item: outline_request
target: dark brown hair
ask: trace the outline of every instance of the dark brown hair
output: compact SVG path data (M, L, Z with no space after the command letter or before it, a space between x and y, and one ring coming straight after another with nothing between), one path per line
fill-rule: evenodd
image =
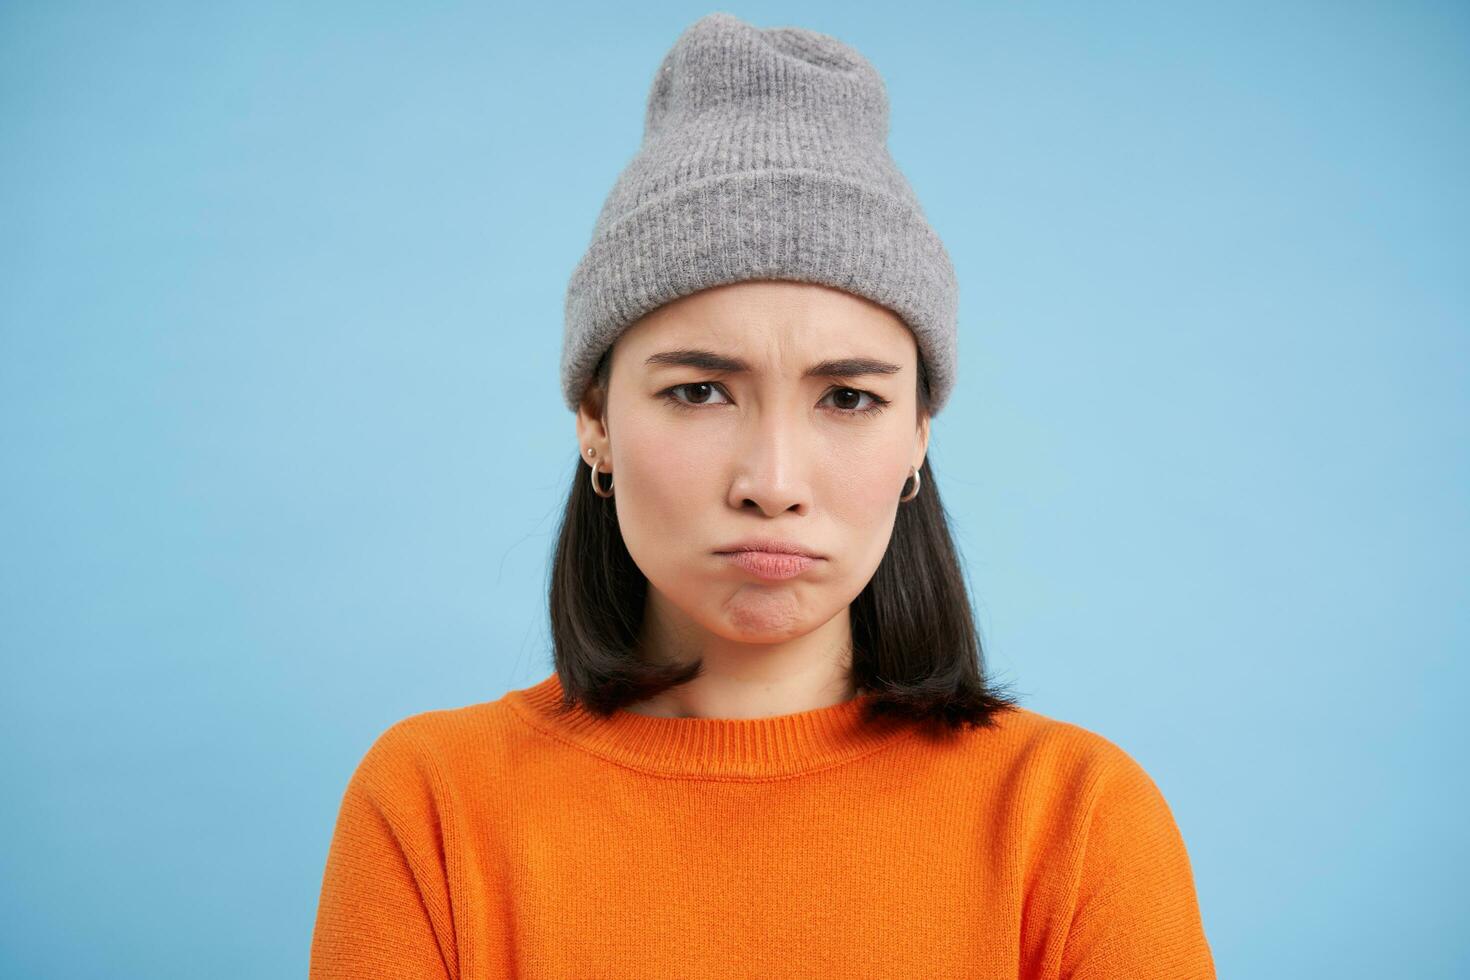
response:
M996 713L1016 706L1019 700L989 682L965 582L927 452L920 470L921 492L911 501L900 503L889 545L872 578L849 606L852 640L852 679L860 690L876 694L867 717L899 717L947 729L989 726ZM602 716L696 678L703 663L661 664L640 660L635 653L649 584L625 547L612 500L595 495L584 460L576 459L550 576L549 607L555 667L564 691L564 710L578 703ZM604 354L595 372L592 398L606 395L610 371L610 352ZM919 358L918 412L929 411L928 376Z

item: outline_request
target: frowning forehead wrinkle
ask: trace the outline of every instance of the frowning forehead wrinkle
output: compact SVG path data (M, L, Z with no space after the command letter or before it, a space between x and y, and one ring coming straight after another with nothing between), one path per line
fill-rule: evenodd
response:
M730 374L743 374L752 372L749 364L741 359L706 350L685 348L656 353L646 359L645 364L656 366L685 366L711 372ZM848 357L826 360L812 365L803 372L803 377L851 377L894 374L902 370L901 365L866 357Z

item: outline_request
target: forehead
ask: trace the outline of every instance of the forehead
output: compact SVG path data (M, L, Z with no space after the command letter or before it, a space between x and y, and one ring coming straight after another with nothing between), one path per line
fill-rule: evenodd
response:
M754 369L785 366L786 361L845 355L882 356L906 365L917 354L914 338L900 317L878 303L835 288L810 283L756 279L712 288L672 301L642 318L622 334L617 345L634 356L625 359L631 364L642 364L645 358L669 346L710 348L748 360Z

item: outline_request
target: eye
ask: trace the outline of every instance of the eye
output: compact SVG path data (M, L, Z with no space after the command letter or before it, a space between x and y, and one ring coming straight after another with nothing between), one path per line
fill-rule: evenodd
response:
M860 402L863 397L867 397L870 401L869 406L860 408L856 407L840 406L844 414L859 414L866 415L875 414L883 409L887 405L887 401L870 392L858 389L846 387L838 387L830 390L830 394L837 396L839 401L845 402L855 397Z
M824 398L835 396L838 415L855 416L872 416L882 411L890 402L874 393L849 387L835 387L828 390ZM698 410L700 406L721 403L710 401L711 395L723 391L716 382L694 382L672 386L659 394L676 408L684 410ZM870 403L862 407L847 404L855 399L860 404L865 396ZM688 394L689 400L679 397L677 393L683 391Z
M718 386L710 382L697 382L677 385L665 390L662 394L677 406L687 408L697 405L710 404L708 400L710 393L719 391ZM687 402L675 397L673 393L686 389L691 392L692 401Z

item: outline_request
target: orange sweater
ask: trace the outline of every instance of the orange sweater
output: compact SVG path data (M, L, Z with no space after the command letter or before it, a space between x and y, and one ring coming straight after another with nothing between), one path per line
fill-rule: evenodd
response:
M569 718L553 714L562 689L557 674L487 703L412 715L387 728L368 750L347 785L326 862L310 957L312 980L638 977L1151 978L1214 978L1185 845L1163 796L1139 764L1101 735L1020 707L1002 714L1000 726L937 739L901 722L865 726L857 700L795 714L753 719L664 718L623 711L604 721L578 707Z

